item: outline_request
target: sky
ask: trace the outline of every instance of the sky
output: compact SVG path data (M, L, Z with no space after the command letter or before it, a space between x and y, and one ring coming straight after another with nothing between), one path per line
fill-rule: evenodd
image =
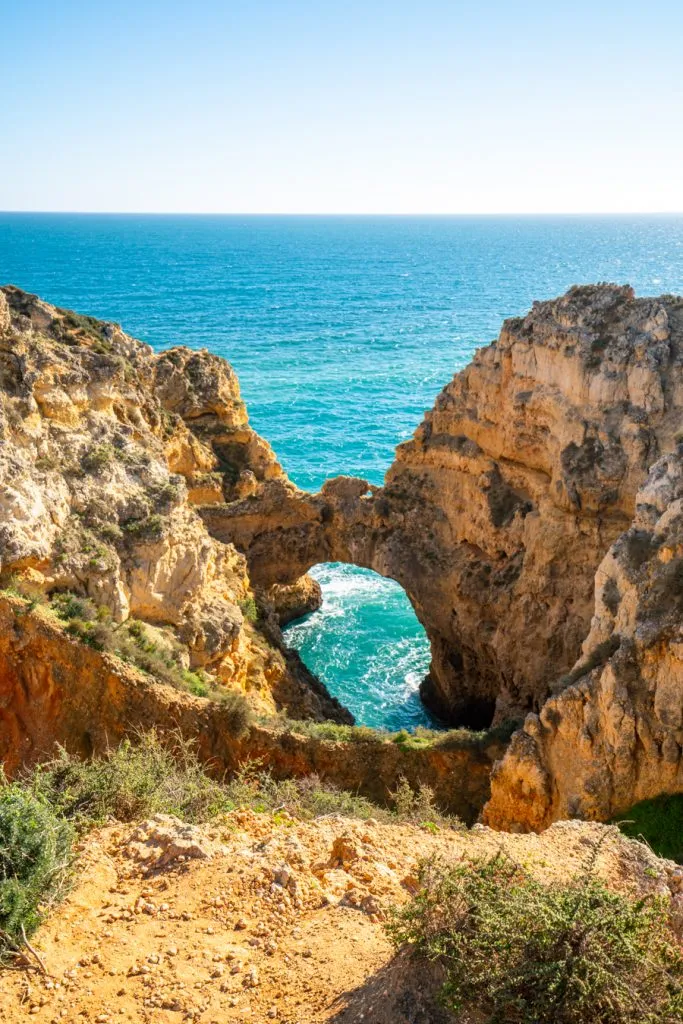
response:
M0 93L4 98L0 137L0 210L249 213L491 213L668 212L683 211L683 4L678 0L526 0L414 0L342 0L196 0L192 4L149 0L0 0Z

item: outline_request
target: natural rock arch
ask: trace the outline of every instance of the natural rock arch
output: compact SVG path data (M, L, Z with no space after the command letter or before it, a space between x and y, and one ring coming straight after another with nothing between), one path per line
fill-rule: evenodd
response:
M252 579L263 588L297 579L318 561L358 563L401 583L430 639L433 663L422 696L435 711L454 724L467 724L494 706L497 721L540 709L554 680L573 667L588 631L594 606L593 577L603 555L633 519L636 493L657 456L673 449L683 410L683 301L670 297L636 299L631 288L604 285L574 288L557 300L536 304L527 317L506 321L499 339L475 354L473 362L446 386L411 440L401 445L381 489L354 478L333 478L314 496L298 490L285 478L266 482L257 495L200 510L211 534L231 541L247 555Z

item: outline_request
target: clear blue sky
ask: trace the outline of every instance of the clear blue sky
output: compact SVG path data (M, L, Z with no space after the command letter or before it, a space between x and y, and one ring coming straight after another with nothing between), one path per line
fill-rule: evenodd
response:
M0 210L41 210L253 212L594 212L683 210L683 5L682 0L542 0L382 2L375 0L267 0L174 2L78 0L0 0L2 127L0 131Z

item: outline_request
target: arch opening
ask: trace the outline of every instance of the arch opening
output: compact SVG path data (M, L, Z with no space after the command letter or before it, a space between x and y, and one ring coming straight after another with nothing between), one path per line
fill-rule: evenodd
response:
M316 564L309 572L322 587L323 600L320 609L286 625L283 630L286 643L297 650L306 665L353 714L358 724L392 731L420 726L439 729L445 727L422 703L418 690L430 667L430 643L400 583L351 563L328 563Z

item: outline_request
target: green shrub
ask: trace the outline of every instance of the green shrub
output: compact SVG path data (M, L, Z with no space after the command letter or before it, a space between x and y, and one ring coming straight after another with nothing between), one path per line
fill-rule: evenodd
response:
M670 1024L683 1020L683 956L669 925L666 900L656 897L638 899L611 891L592 875L592 867L567 883L541 884L502 854L489 861L448 866L432 861L421 866L419 893L409 905L397 912L389 930L396 945L410 944L418 954L442 963L446 979L442 994L446 1006L458 1014L475 1008L489 1024Z
M211 690L211 697L219 702L223 711L223 720L227 726L227 730L232 736L240 737L246 733L252 721L253 715L252 709L244 695L239 691L221 687Z
M396 788L391 795L396 815L402 820L418 824L430 823L435 824L443 818L434 801L434 792L428 785L421 783L414 789L405 777L401 775Z
M277 780L257 762L249 762L238 771L233 779L225 784L226 791L236 807L247 807L260 812L287 812L294 817L309 819L331 814L338 814L363 820L374 818L388 820L393 817L390 812L373 804L370 800L323 782L315 775L295 779Z
M48 802L17 784L9 785L0 779L0 963L9 952L18 949L25 935L30 935L40 923L45 908L59 898L67 883L73 833L71 826L57 815Z
M418 726L411 733L404 729L394 733L381 729L363 726L337 724L331 721L315 722L310 720L298 721L281 715L276 719L264 720L265 724L281 732L290 732L329 741L379 745L388 742L395 743L400 749L406 751L423 749L432 746L445 750L472 749L484 749L494 742L507 742L514 731L521 723L510 720L487 730L476 732L463 728L444 730L429 729Z
M624 834L645 841L658 856L669 858L679 863L683 863L683 794L663 796L637 804L621 817L626 820L615 822Z
M116 449L110 443L103 443L88 450L83 456L81 460L81 466L87 472L97 474L101 473L105 469L112 465L116 458Z
M346 725L328 721L317 722L310 720L293 720L281 715L277 720L268 719L266 724L281 732L288 732L334 742L344 742L378 744L382 744L392 735L384 730L364 726Z
M124 523L122 528L128 535L138 540L151 542L160 540L163 537L165 528L165 522L163 517L157 513L138 519L130 520Z
M37 768L30 782L33 792L52 806L56 812L75 821L81 830L112 818L121 821L132 821L158 813L173 814L189 822L205 821L234 807L223 786L208 777L196 754L194 745L175 736L170 743L163 743L155 730L139 735L134 743L127 739L100 758L84 761L77 760L61 750L55 759Z
M257 762L246 763L230 780L219 782L210 778L198 757L194 744L176 735L163 739L155 730L125 741L96 760L80 761L61 749L55 759L38 767L22 784L32 798L50 805L56 814L72 820L81 832L110 820L133 821L158 813L169 813L189 822L204 822L238 807L251 808L260 812L287 811L294 816L308 818L335 813L364 819L375 817L391 820L395 816L366 799L324 783L316 775L299 779L277 780Z
M239 601L239 606L246 621L253 623L257 622L259 615L259 610L254 597L251 596L243 600Z

